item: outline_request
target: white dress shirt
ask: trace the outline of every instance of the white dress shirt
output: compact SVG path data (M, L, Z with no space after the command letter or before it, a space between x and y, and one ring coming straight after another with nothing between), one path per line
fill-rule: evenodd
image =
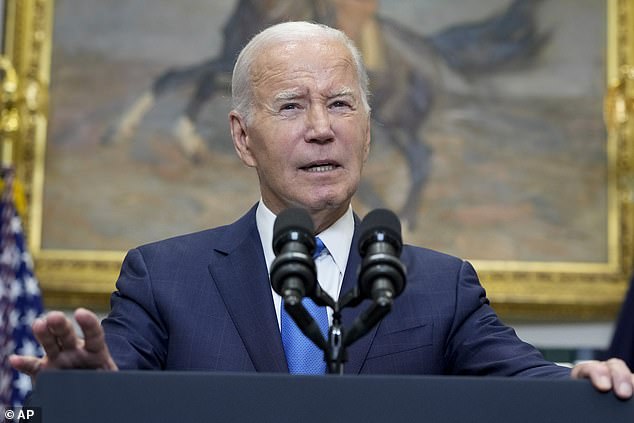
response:
M352 210L350 206L345 214L326 230L317 234L331 254L323 254L315 260L317 271L317 278L323 290L334 299L338 299L347 263L354 230L354 219ZM275 257L272 246L274 224L276 217L260 199L256 212L256 222L262 245L268 272ZM271 289L279 327L280 317L281 297ZM332 324L332 310L327 308L329 323Z

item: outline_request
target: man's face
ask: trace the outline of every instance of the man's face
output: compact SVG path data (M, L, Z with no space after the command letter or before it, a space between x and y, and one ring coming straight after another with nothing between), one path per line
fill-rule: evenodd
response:
M315 213L329 209L345 210L360 181L362 168L368 154L370 138L369 113L363 106L359 83L353 61L347 49L339 42L323 39L276 45L257 57L251 70L254 104L248 126L243 118L231 114L231 128L235 146L239 156L246 165L257 168L262 196L266 205L276 214L288 207L299 206Z

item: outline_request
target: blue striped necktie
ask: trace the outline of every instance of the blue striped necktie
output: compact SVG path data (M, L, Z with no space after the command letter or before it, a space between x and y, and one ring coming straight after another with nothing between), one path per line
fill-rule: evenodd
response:
M325 374L326 370L326 365L323 351L318 347L308 338L303 334L290 315L287 314L282 303L281 310L281 335L290 374ZM312 299L305 297L302 302L304 306L317 322L323 335L327 338L328 326L328 320L326 308L317 306ZM315 259L323 254L329 254L320 238L316 238L316 247L313 257Z

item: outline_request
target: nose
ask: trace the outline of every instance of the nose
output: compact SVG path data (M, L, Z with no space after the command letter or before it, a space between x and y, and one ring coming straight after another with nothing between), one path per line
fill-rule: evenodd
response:
M332 128L331 117L326 107L320 106L314 106L310 108L307 117L308 121L307 124L306 141L314 143L326 143L334 140L334 132Z

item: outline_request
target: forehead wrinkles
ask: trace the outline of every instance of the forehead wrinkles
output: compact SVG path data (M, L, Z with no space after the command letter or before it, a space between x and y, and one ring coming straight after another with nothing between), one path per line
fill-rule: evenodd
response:
M251 80L253 91L274 91L276 87L288 91L305 91L294 83L298 81L305 80L316 82L318 90L329 89L335 91L342 91L344 85L348 92L352 89L355 93L358 88L357 74L354 67L354 63L346 49L338 45L327 44L311 45L309 49L302 50L295 44L283 46L276 46L267 53L260 54L254 62L251 72ZM333 82L337 82L337 86L331 86ZM340 55L343 50L344 56Z

